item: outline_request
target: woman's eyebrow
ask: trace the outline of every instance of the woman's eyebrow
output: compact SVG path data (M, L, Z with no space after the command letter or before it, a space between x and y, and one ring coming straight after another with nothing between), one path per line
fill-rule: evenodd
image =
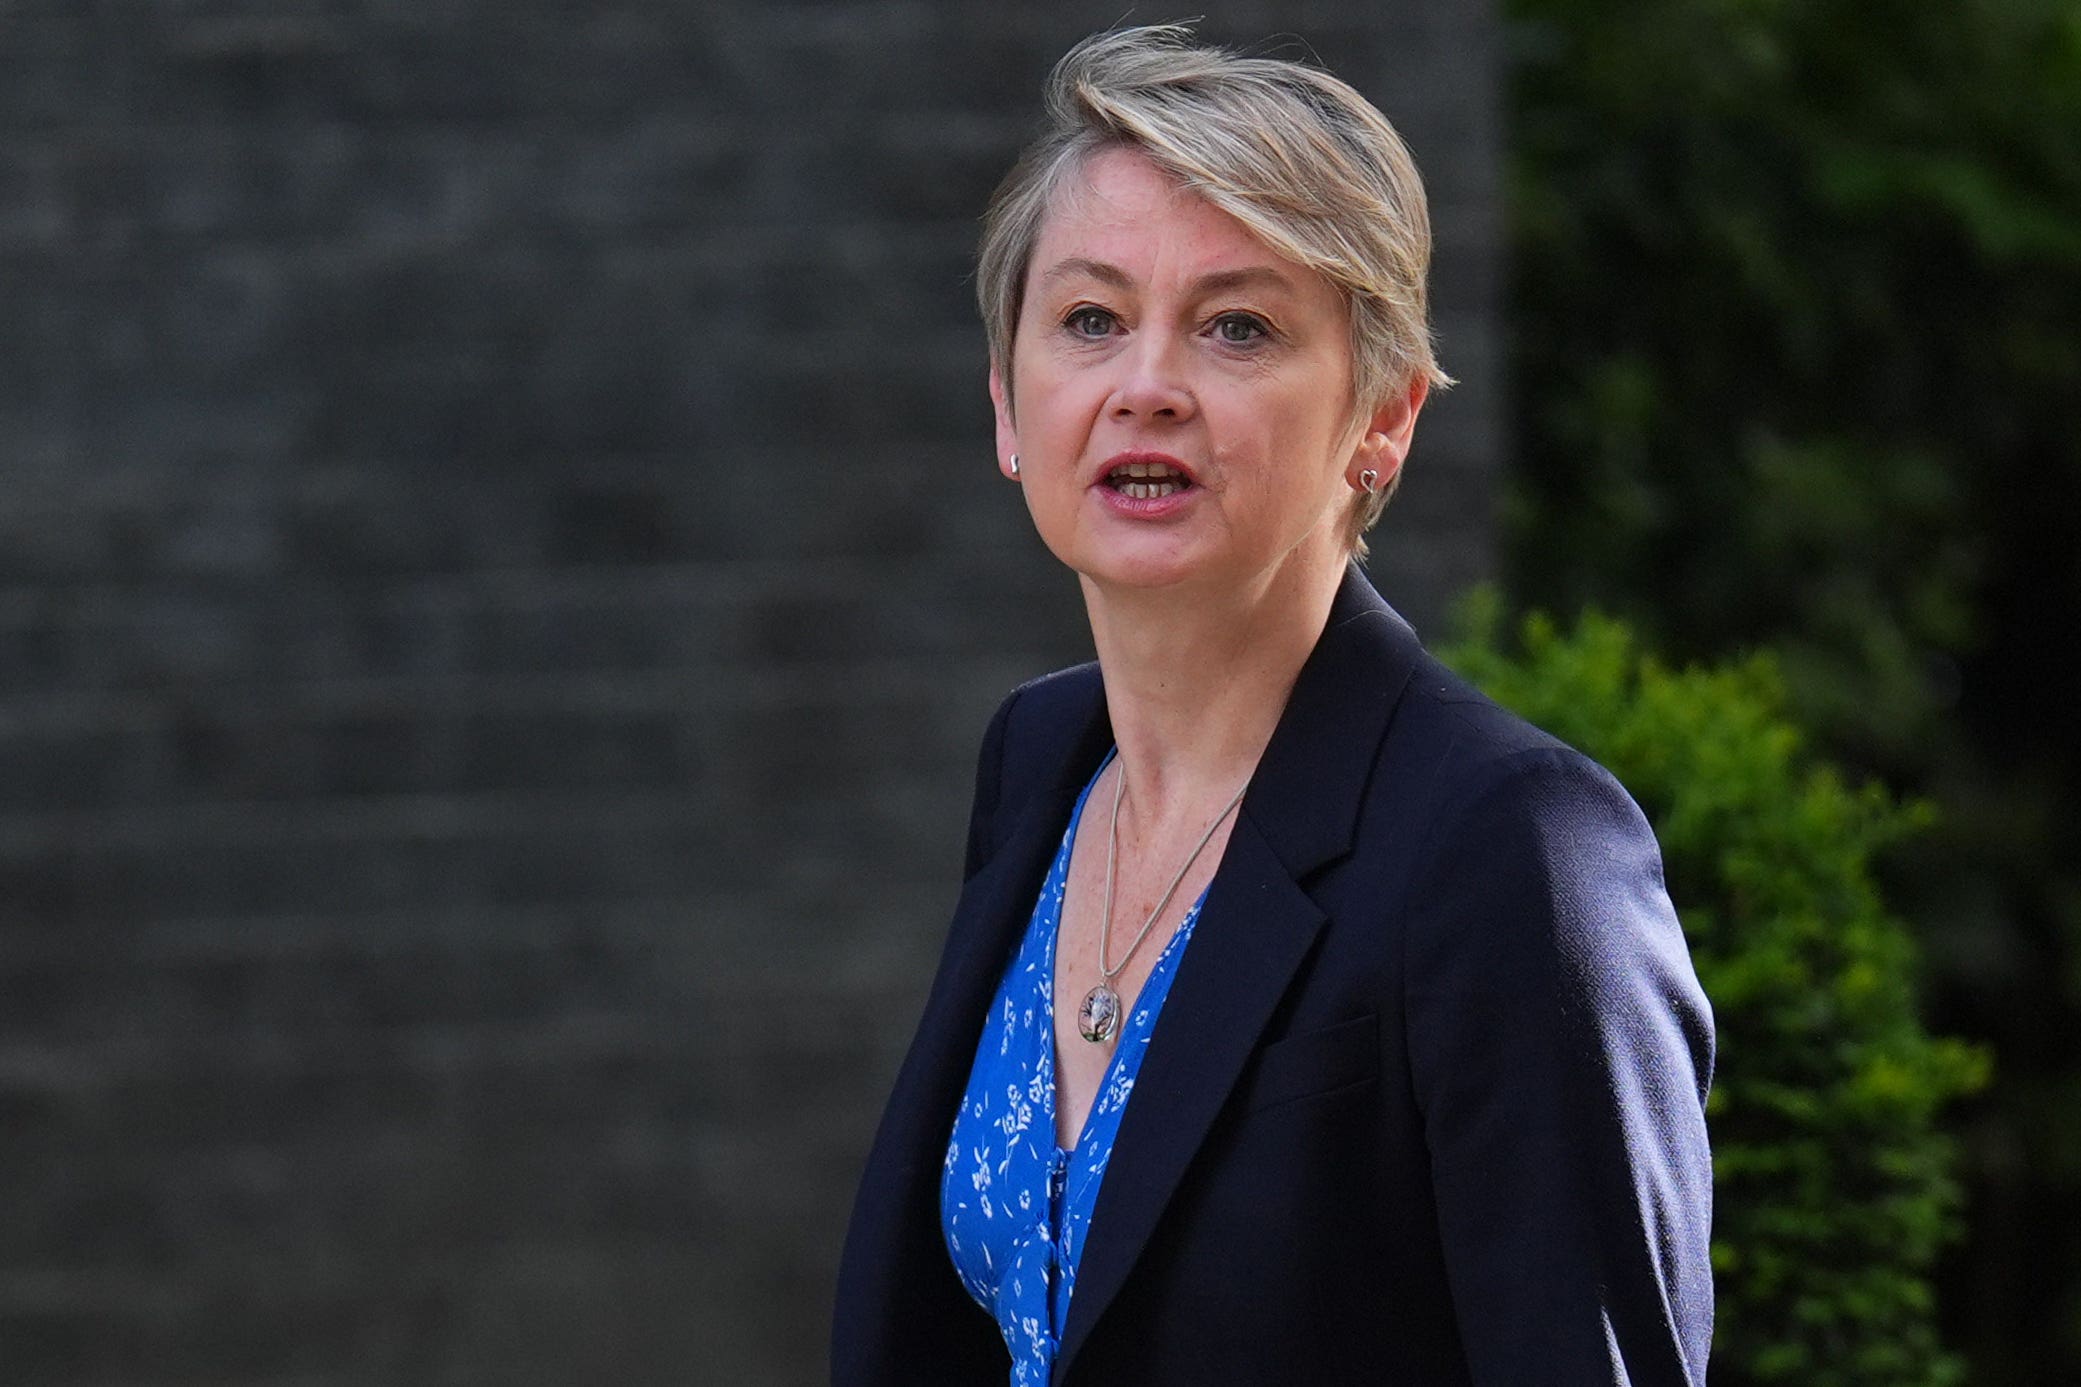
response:
M1269 266L1252 266L1237 269L1210 273L1194 282L1193 289L1196 296L1204 296L1241 289L1257 288L1292 292L1296 286L1288 276Z
M1133 288L1132 279L1125 271L1111 264L1082 257L1071 257L1059 262L1044 273L1041 278L1042 284L1051 284L1060 280L1082 276L1095 279L1111 287L1124 291Z
M1194 281L1190 287L1195 298L1248 288L1272 289L1292 292L1295 286L1289 277L1271 266L1248 266L1235 269L1211 272ZM1115 265L1083 257L1071 257L1059 262L1043 273L1040 282L1045 285L1080 276L1092 278L1113 288L1125 291L1134 288L1132 277Z

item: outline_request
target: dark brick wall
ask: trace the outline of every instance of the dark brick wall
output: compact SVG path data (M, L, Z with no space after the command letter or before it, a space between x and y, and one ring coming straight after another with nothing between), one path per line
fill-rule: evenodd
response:
M974 220L1031 116L1045 67L1074 37L1118 18L1118 2L1065 4L231 0L0 3L0 1272L0 1380L13 1385L807 1383L819 1374L828 1281L858 1159L914 1016L952 897L975 736L1003 689L1084 649L1080 611L994 470L967 276ZM1216 4L1209 33L1243 42L1296 31L1404 124L1437 192L1444 360L1467 381L1430 415L1375 571L1420 616L1488 565L1497 437L1495 33L1487 5L1442 1Z

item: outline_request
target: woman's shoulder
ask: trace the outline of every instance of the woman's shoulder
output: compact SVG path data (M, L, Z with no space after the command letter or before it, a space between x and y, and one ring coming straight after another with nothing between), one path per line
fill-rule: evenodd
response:
M1065 786L1080 786L1111 742L1104 711L1103 684L1095 662L1049 673L1020 685L1002 700L987 725L978 757L966 861L969 876L992 856L1019 810L1034 794Z
M1494 701L1427 651L1420 655L1404 696L1408 706L1400 712L1416 730L1428 725L1442 731L1453 750L1471 764L1507 760L1527 752L1572 753L1575 749Z
M1021 684L1002 700L984 737L985 755L996 752L996 780L1007 791L1083 782L1077 773L1078 749L1088 742L1100 756L1111 739L1105 715L1104 689L1097 663L1092 662L1052 672Z
M1646 821L1626 790L1609 771L1588 755L1493 701L1427 652L1420 656L1382 748L1376 783L1428 801L1428 815L1438 824L1495 814L1503 806L1515 804L1520 812L1566 813L1572 809L1616 818L1630 828L1646 832Z
M1001 701L994 720L1009 722L1016 717L1019 736L1045 738L1051 730L1076 731L1103 709L1104 693L1099 665L1093 661L1046 673L1017 686Z

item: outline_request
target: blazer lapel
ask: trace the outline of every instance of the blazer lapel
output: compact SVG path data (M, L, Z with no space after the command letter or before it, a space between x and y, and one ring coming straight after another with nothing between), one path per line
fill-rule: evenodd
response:
M949 945L868 1159L843 1256L833 1362L915 1365L945 1360L946 1350L932 1336L961 1325L974 1330L980 1350L995 1352L996 1331L955 1279L940 1240L939 1193L948 1136L994 991L1024 927L1074 801L1075 791L1035 793L995 855L963 888L949 932Z
M963 887L917 1031L894 1085L865 1168L841 1262L833 1338L834 1381L909 1383L922 1371L965 1379L1001 1362L1002 1345L992 1320L972 1303L952 1271L942 1240L939 1199L948 1136L995 990L1028 922L1045 872L1066 828L1074 800L1112 740L1095 669L1052 687L1035 718L1013 719L1005 728L997 779L987 787L1005 820L985 826L988 856Z
M1167 1000L1121 1124L1100 1190L1057 1363L1058 1376L1065 1375L1096 1319L1117 1293L1257 1042L1258 1037L1324 922L1321 913L1291 879L1250 817L1238 821Z
M1337 596L1321 640L1301 673L1253 779L1139 1073L1102 1182L1057 1362L1057 1376L1066 1375L1092 1328L1123 1284L1325 922L1301 883L1318 868L1350 852L1374 755L1421 650L1413 634L1353 567Z
M890 1106L924 1112L927 1120L909 1125L930 1135L930 1164L937 1173L962 1087L966 1081L994 991L1031 915L1036 894L1066 826L1076 793L1040 793L1029 801L1004 847L963 889L949 932L954 944L919 1025L920 1043L913 1045L913 1059L923 1061L901 1075ZM945 1120L935 1125L930 1115L942 1112Z

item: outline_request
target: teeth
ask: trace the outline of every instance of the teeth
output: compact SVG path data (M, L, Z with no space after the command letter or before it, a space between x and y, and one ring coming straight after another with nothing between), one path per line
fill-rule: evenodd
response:
M1165 463L1131 463L1118 470L1130 477L1137 478L1157 477L1162 478L1178 475L1175 470Z
M1152 499L1170 495L1182 489L1177 483L1167 480L1155 482L1130 482L1119 487L1123 494L1135 499Z

